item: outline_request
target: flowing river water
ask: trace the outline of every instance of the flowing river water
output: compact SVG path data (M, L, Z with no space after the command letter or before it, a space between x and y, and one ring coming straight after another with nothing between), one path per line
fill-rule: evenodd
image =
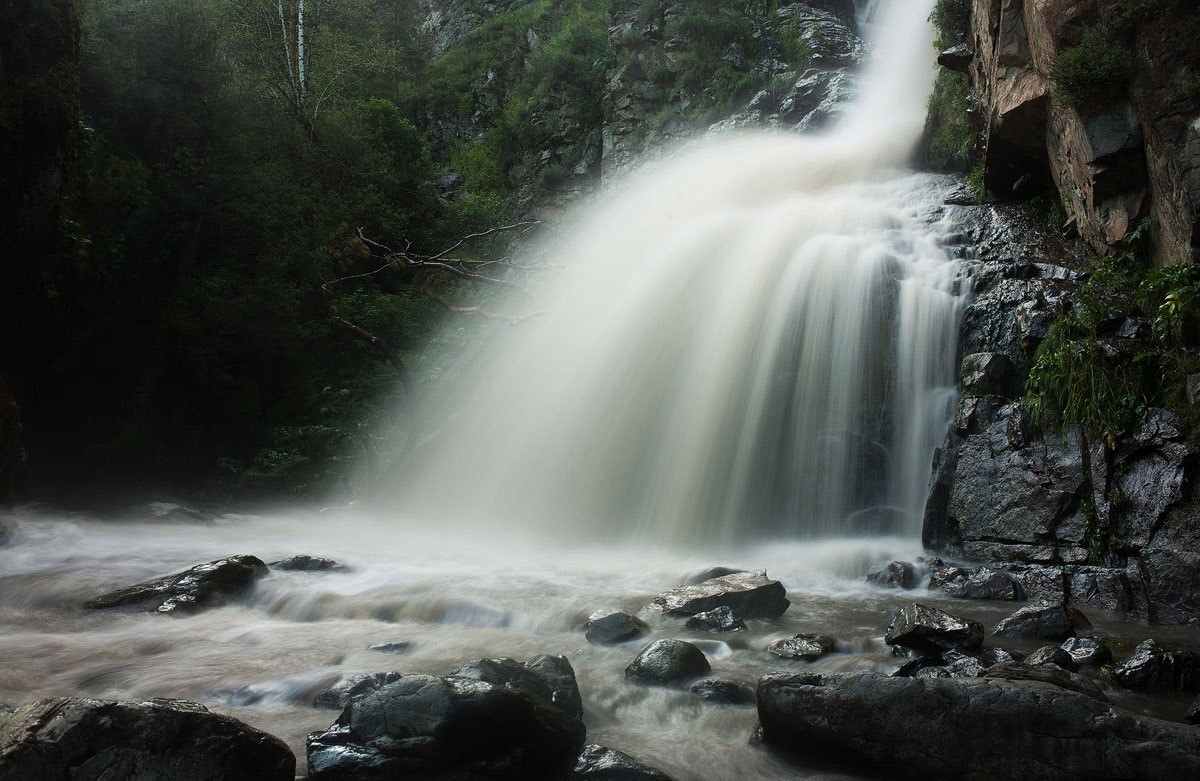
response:
M870 564L920 557L919 528L931 460L954 408L956 335L967 288L953 210L942 205L952 181L903 169L923 119L932 50L926 19L932 2L895 1L877 36L878 56L857 106L826 136L741 135L700 144L631 177L564 225L563 274L531 291L543 314L485 344L476 382L428 393L419 420L451 421L419 433L385 500L369 509L283 510L197 522L154 520L146 510L94 516L25 508L6 517L12 541L0 549L0 704L66 694L118 699L169 697L195 700L283 737L303 763L305 734L327 727L338 714L313 707L315 694L346 675L384 671L446 673L472 658L566 654L579 677L590 740L620 749L685 781L855 777L783 758L752 743L755 708L715 706L687 692L629 684L622 673L643 643L605 647L588 644L582 626L591 612L612 607L634 612L696 571L715 565L763 568L786 585L793 606L778 620L749 622L748 632L716 636L685 631L680 621L646 614L654 638L683 637L702 647L718 676L753 686L759 675L772 670L894 670L898 664L882 640L892 610L914 595L868 587L862 578ZM109 590L243 552L270 561L301 553L330 557L347 565L343 573L272 572L240 603L181 618L125 611L88 611L82 602ZM836 636L838 651L810 665L781 661L764 651L769 642L803 631ZM955 602L921 593L921 600L992 625L1015 605ZM1145 628L1097 616L1100 633L1137 639ZM401 655L371 651L369 645L408 642Z

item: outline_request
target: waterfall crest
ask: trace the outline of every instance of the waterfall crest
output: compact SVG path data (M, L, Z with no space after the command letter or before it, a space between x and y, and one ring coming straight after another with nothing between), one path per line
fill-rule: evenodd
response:
M642 536L665 542L723 543L737 539L833 536L859 531L917 536L931 459L951 415L959 307L957 268L938 243L937 192L929 179L902 171L921 131L933 70L929 14L933 1L893 0L877 9L869 32L877 51L860 99L833 130L819 137L755 134L710 139L634 175L566 222L554 253L566 270L535 289L545 314L499 334L483 348L473 381L440 388L421 416L451 421L410 453L394 488L401 512L423 523L454 523L476 531L558 533L573 538L625 539Z

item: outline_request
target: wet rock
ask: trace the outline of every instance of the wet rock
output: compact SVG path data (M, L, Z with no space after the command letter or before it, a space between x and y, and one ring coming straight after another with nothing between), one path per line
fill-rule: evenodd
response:
M670 781L670 777L661 771L643 764L623 752L594 744L587 744L579 757L573 774L570 778L574 781Z
M1140 558L1140 567L1151 602L1148 606L1149 617L1156 623L1167 624L1200 624L1200 545L1192 549L1159 548L1143 551ZM1200 529L1200 506L1194 504L1190 507L1195 528Z
M697 614L688 619L685 625L686 629L697 631L726 632L745 631L747 627L743 620L737 617L730 608L723 606L710 611Z
M1072 671L1053 665L1031 665L1019 662L1007 662L990 666L983 672L983 677L1015 681L1036 681L1049 684L1085 695L1102 702L1108 702L1108 698L1098 686L1089 678Z
M1122 687L1135 691L1157 694L1188 693L1200 692L1200 654L1190 651L1164 648L1151 639L1138 645L1131 657L1113 670L1114 676Z
M281 560L272 562L268 565L272 569L288 571L320 572L339 571L344 571L348 568L331 559L307 555L297 555Z
M711 668L703 652L691 643L672 639L663 639L655 642L641 652L625 670L626 677L643 684L667 686L674 685L710 672Z
M785 612L790 604L786 597L786 591L779 581L769 579L764 571L757 571L732 574L708 580L696 585L679 587L655 598L649 608L671 615L690 616L725 606L743 618L774 618Z
M733 681L717 679L703 679L690 685L688 691L709 702L726 705L742 705L753 704L755 700L754 692L747 687Z
M745 573L747 571L743 569L733 568L722 566L714 566L689 575L683 580L684 585L696 585L711 579L723 577L729 575Z
M916 569L911 563L898 561L894 561L889 563L872 567L866 574L865 578L867 582L883 587L906 589L913 589L917 583Z
M571 668L562 657L539 657L523 665L508 659L473 661L448 676L408 675L351 701L328 731L310 734L307 744L310 777L313 781L351 779L358 781L395 778L492 779L499 781L556 781L571 776L583 747L585 734L578 691Z
M0 778L5 781L50 780L93 781L170 779L174 781L214 781L252 779L267 781L292 781L295 771L295 758L284 742L230 717L212 713L199 704L176 700L153 700L142 702L117 702L77 698L45 699L16 709L0 726Z
M1200 725L1200 697L1198 697L1196 701L1193 702L1186 714L1184 719L1188 724Z
M1023 383L1012 361L1002 353L986 352L967 355L962 360L960 371L960 387L963 393L972 396L996 396L1004 398L1015 398L1020 396L1023 391Z
M1011 566L1006 570L1018 583L1025 599L1032 603L1051 604L1065 604L1067 600L1067 585L1063 567L1054 565L1020 564Z
M940 591L952 597L962 599L1011 601L1022 599L1025 593L1020 584L1012 575L987 568L979 568L974 570L952 567L936 571L930 580L929 589Z
M248 555L240 555L199 565L180 573L104 594L84 604L87 608L100 609L128 606L139 606L166 614L182 614L196 612L205 608L223 605L230 599L247 592L259 578L267 574L268 568L259 558Z
M993 630L993 635L997 637L1049 640L1060 642L1074 636L1077 628L1090 628L1090 622L1077 610L1060 605L1031 605L1020 609L1010 616L1000 621Z
M1072 605L1118 612L1130 612L1135 609L1133 588L1125 571L1120 569L1086 566L1069 566L1064 568L1064 574L1067 579L1069 600Z
M384 653L393 654L404 654L410 651L412 647L412 642L401 640L376 644L369 646L368 650Z
M601 612L591 615L585 626L586 639L592 643L602 645L613 645L636 639L646 634L649 630L648 625L634 616L621 612L605 613Z
M974 656L955 651L948 651L941 654L920 657L904 665L892 675L899 677L942 677L946 678L977 677L983 674L985 667L982 661Z
M779 658L812 661L832 652L836 646L836 639L824 635L800 633L788 638L771 643L766 650Z
M894 612L886 633L885 642L890 645L898 645L924 653L936 654L948 650L973 650L981 648L984 637L984 627L978 622L956 617L935 608L924 606L914 602Z
M759 681L758 698L762 740L808 757L865 763L885 777L927 781L931 779L968 778L996 781L1027 781L1031 779L1154 779L1162 781L1183 781L1200 777L1200 731L1189 726L1142 717L1087 696L1041 682L985 678L936 680L888 677L877 674L811 675L767 675Z
M975 54L967 44L960 44L939 53L937 60L938 64L950 70L962 73L967 73Z
M1070 655L1075 666L1097 668L1113 661L1113 655L1111 649L1096 637L1076 637L1065 640L1060 647Z
M1072 656L1060 646L1048 645L1037 649L1026 657L1024 664L1032 666L1051 664L1064 669L1073 670L1076 666Z
M344 677L328 688L318 693L314 699L313 704L315 708L341 710L352 700L379 689L386 685L399 680L402 676L395 672L385 672L369 674L357 674Z

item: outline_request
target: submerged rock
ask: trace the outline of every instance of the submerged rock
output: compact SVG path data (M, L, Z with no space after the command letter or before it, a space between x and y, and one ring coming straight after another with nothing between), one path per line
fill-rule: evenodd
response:
M824 635L800 633L788 638L771 643L766 650L779 658L812 661L832 652L836 646L836 639Z
M1160 694L1187 692L1192 693L1200 691L1200 654L1191 651L1162 648L1153 640L1147 640L1138 646L1131 657L1114 669L1114 676L1122 687L1135 691Z
M763 741L808 756L871 765L886 777L920 780L959 778L1018 781L1061 779L1189 781L1200 776L1200 729L1138 716L1096 699L1045 683L984 678L938 680L890 677L869 673L844 675L767 675L759 681L758 702Z
M409 641L402 640L369 645L368 650L382 653L395 654L404 654L411 650L413 644Z
M695 614L685 624L685 628L690 630L716 632L726 632L745 631L747 627L743 620L735 615L729 607L722 606L711 611Z
M623 752L595 744L587 744L578 759L571 779L579 781L670 781L670 777L661 771L643 764Z
M16 709L0 722L0 778L4 781L100 781L169 779L173 781L293 781L296 760L284 742L228 716L216 714L195 703L176 700L152 700L144 702L118 702L76 698L50 698Z
M779 581L769 579L764 571L729 574L694 585L678 587L655 598L649 606L653 609L670 615L690 616L726 606L743 618L774 618L786 611L790 604L786 597L786 591Z
M889 644L910 648L919 652L936 654L946 650L975 650L981 648L984 637L984 629L981 623L953 616L940 610L913 602L895 612L888 627L885 642Z
M915 587L917 580L915 567L911 563L898 561L894 561L889 563L875 566L868 570L865 577L866 581L878 586L903 589L911 589Z
M641 652L625 670L626 677L644 684L669 686L709 673L712 668L703 652L694 645L684 641L665 638L654 643Z
M249 555L241 555L202 564L180 573L106 593L86 603L87 608L102 609L126 606L141 606L162 613L178 614L196 612L204 608L223 605L231 598L247 592L259 578L267 574L268 568L259 558Z
M559 781L572 775L584 743L585 733L578 689L570 666L562 657L538 657L523 665L508 659L480 660L467 664L449 676L409 675L351 701L328 731L310 734L307 744L310 778L363 781L399 778L492 780L497 781Z
M753 704L755 700L754 692L747 687L733 681L718 679L703 679L690 685L688 691L707 701L719 704L734 705L742 705Z
M269 568L287 571L319 572L338 571L346 571L346 567L331 559L301 554L270 563Z
M595 644L606 645L618 644L642 637L649 631L648 625L636 617L623 612L603 613L594 613L585 624L585 633L588 641Z

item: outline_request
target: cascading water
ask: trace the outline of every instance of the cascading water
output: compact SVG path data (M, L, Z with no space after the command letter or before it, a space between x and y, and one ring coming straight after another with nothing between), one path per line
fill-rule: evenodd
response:
M717 138L690 147L619 185L562 229L567 238L552 250L566 270L533 291L544 313L486 343L476 379L436 393L442 407L421 415L451 422L410 454L398 492L403 510L423 524L431 518L472 528L619 539L642 536L666 542L726 542L738 538L835 536L861 531L917 536L933 450L943 436L951 411L959 304L956 266L941 248L927 212L936 196L925 181L900 173L922 129L932 74L929 16L932 1L884 5L877 50L858 101L831 132L819 137L756 134Z

